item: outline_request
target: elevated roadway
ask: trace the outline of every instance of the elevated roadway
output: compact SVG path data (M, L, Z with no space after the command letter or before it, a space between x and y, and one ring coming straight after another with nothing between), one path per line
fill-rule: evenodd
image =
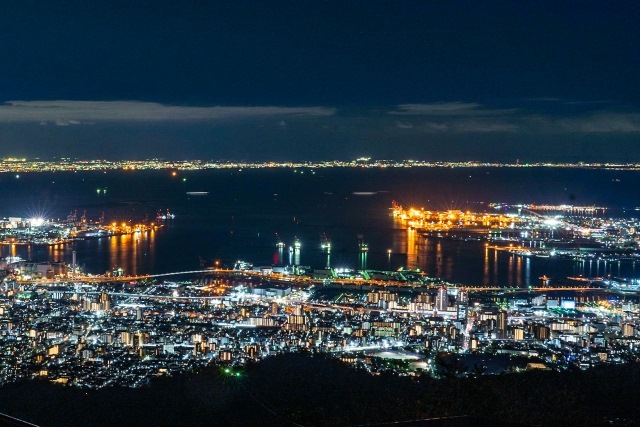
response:
M296 277L248 271L213 269L200 269L165 273L130 276L80 276L62 279L46 279L23 281L17 283L47 285L90 284L98 284L135 282L147 279L192 275L209 275L231 279L260 282L267 282L282 285L301 287L319 286L342 287L346 289L372 290L377 289L387 289L391 290L410 289L421 290L436 289L442 286L441 284L413 283L392 280L356 279L314 279L307 277ZM541 293L569 291L578 292L596 292L607 291L616 292L612 289L590 286L569 286L518 288L514 287L484 286L477 286L462 285L454 287L469 293L483 292L518 293L526 292Z

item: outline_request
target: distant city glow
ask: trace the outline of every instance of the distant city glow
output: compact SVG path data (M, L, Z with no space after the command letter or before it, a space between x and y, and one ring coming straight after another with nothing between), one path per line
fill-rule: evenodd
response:
M185 160L181 161L157 159L137 160L73 159L62 159L58 161L50 161L25 159L18 161L6 158L0 160L0 172L7 172L16 173L15 177L20 179L20 173L27 172L60 171L98 171L121 170L133 171L138 170L169 170L172 177L177 177L180 171L188 171L214 169L235 169L240 171L244 169L281 168L293 169L294 173L302 173L306 170L314 174L317 169L332 168L488 168L577 168L591 169L598 168L624 170L640 170L640 163L636 162L623 163L597 162L584 163L549 162L515 163L487 162L470 160L464 161L391 160L363 158L351 160L302 161L261 161L249 162L206 160ZM106 189L97 189L97 193L106 193ZM186 182L187 178L182 178L182 182Z

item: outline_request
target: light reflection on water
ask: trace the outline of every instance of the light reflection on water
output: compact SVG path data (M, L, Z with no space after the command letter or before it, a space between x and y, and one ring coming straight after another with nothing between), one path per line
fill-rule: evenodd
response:
M560 279L570 276L603 277L603 276L637 278L636 261L628 260L615 261L595 260L576 261L554 257L544 258L528 257L488 248L480 241L454 240L442 237L426 236L416 230L389 227L390 218L386 218L387 226L368 230L365 237L370 249L364 256L357 248L357 227L332 234L332 248L330 254L320 248L320 233L316 227L296 230L303 246L295 257L302 264L317 268L345 266L358 269L364 262L371 269L396 269L400 267L423 270L428 276L439 277L449 282L465 284L526 287L539 285L542 276ZM5 245L0 248L3 256L12 255L38 261L46 260L71 262L72 251L76 251L78 263L91 273L100 274L121 266L127 274L137 274L189 270L199 267L199 257L206 261L206 265L212 265L214 259L220 259L228 265L238 256L260 265L271 265L274 261L288 263L288 256L273 256L278 252L274 240L258 238L225 245L210 238L211 233L198 230L192 233L190 229L178 226L134 235L124 235L78 241L72 244L48 246L50 247ZM223 248L212 254L211 245ZM225 256L223 250L228 250L231 256Z
M629 260L608 261L604 260L574 260L557 257L543 258L513 254L485 247L483 242L454 240L442 237L425 236L412 229L407 229L395 234L394 249L404 245L406 256L406 268L414 269L418 268L430 276L438 277L456 283L524 287L540 285L540 277L546 276L557 279L579 276L590 277L611 277L638 278L636 264L639 261Z
M108 219L153 218L159 208L176 213L176 221L157 231L133 236L118 236L87 240L57 247L32 247L3 245L0 249L3 256L16 255L35 261L63 261L70 264L75 249L78 263L91 273L100 274L120 266L128 274L156 273L197 269L201 263L211 266L217 260L223 265L232 266L237 259L251 261L256 265L289 264L290 248L298 237L302 248L291 261L316 268L333 267L357 268L364 263L371 269L419 268L430 275L461 284L529 287L538 285L542 275L554 278L582 275L638 278L638 270L632 261L610 262L590 260L584 262L553 258L523 257L484 247L484 242L451 240L434 236L425 237L419 230L408 230L388 214L392 199L407 205L430 206L436 209L482 208L481 201L562 203L570 193L582 204L635 206L640 176L636 173L587 170L556 171L552 174L540 174L537 170L479 169L477 178L470 182L461 170L380 170L326 171L321 174L299 176L288 170L239 172L233 171L193 172L186 183L177 181L164 172L56 174L56 186L50 186L51 176L46 174L30 175L11 185L0 197L4 205L4 215L23 216L34 195L49 194L54 215L62 218L71 210L87 208L89 218L98 218L103 211ZM188 198L185 191L195 189L209 192L209 197ZM386 190L369 197L354 197L353 191ZM358 250L358 235L369 245L365 258ZM625 179L611 188L611 174L622 174ZM322 236L331 241L331 253L321 250ZM97 197L95 187L109 187L109 193ZM451 206L451 194L459 195L459 204ZM278 251L276 243L281 240L286 247ZM560 179L567 184L560 188L555 183Z
M77 260L79 265L84 267L85 271L94 274L101 274L119 267L123 268L126 274L142 274L156 271L155 259L156 247L155 243L156 231L151 231L135 234L113 236L77 241L72 243L47 246L37 246L13 245L7 250L3 245L1 255L6 256L10 254L27 260L71 263L72 253L76 251Z

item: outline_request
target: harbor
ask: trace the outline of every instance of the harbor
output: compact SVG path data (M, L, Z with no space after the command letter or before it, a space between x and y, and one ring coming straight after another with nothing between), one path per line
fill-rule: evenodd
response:
M65 245L79 240L124 235L134 235L157 230L163 226L163 221L175 218L173 214L158 214L156 221L151 222L146 219L137 223L130 219L122 221L105 221L104 213L99 219L92 221L88 220L85 213L79 219L75 210L64 220L47 219L40 217L26 218L12 217L0 219L0 244L12 246L19 245L40 245L44 246Z

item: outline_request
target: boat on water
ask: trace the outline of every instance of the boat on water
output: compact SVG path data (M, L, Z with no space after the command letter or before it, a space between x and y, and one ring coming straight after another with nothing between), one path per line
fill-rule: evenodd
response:
M103 229L100 229L96 230L91 230L81 231L76 234L76 237L80 238L99 237L103 237L108 235L109 233L107 230Z
M166 213L162 212L162 210L158 210L157 214L156 215L156 221L160 221L173 219L175 218L175 214L172 213L167 209Z
M203 191L189 191L191 192L186 192L187 195L192 196L205 196L209 194L209 192Z

